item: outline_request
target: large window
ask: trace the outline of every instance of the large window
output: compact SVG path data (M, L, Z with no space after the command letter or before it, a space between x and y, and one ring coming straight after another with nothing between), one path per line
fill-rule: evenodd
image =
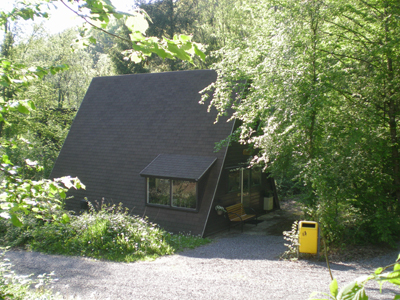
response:
M256 167L252 168L237 168L229 170L228 185L228 193L241 191L243 189L244 192L248 191L250 187L260 186L261 184L262 173L260 167Z
M171 205L175 207L194 208L192 209L196 208L196 183L194 182L178 180L173 180L172 183L172 200Z
M168 207L180 208L193 209L197 209L197 186L196 182L192 181L178 180L174 180L157 178L153 178L147 177L147 204L162 205Z
M229 170L228 187L228 192L236 192L241 190L241 169L239 168L235 168L237 169L233 169Z
M254 167L251 171L251 178L252 186L259 186L261 185L262 171L260 167Z
M170 197L170 180L168 179L151 178L147 178L148 186L148 203L155 204L165 205L169 205Z

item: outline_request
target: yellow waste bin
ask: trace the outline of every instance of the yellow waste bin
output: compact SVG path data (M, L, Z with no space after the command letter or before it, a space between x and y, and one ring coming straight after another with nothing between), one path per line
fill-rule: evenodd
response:
M300 221L299 224L299 252L302 253L306 253L317 254L318 250L318 224L317 222L309 221Z

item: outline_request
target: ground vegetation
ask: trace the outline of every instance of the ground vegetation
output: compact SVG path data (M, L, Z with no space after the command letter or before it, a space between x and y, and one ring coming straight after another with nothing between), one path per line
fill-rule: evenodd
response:
M109 205L97 202L89 205L89 210L79 215L68 214L69 222L44 222L30 216L26 216L22 227L16 227L3 220L0 224L1 247L17 247L52 254L59 254L88 257L113 261L133 262L139 260L147 260L156 258L163 255L169 255L187 248L193 248L210 242L211 240L193 236L187 233L173 234L162 229L156 224L150 222L145 218L133 215L121 205Z

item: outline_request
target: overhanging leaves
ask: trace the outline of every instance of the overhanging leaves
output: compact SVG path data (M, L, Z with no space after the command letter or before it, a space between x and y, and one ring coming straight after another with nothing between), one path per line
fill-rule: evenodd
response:
M139 9L133 13L125 13L117 12L114 6L111 5L110 1L98 0L87 0L80 7L78 11L73 12L85 20L87 24L95 28L116 38L132 43L132 50L154 53L164 58L178 58L193 64L193 60L192 56L198 56L202 61L206 58L199 44L194 43L190 41L191 38L187 36L174 37L173 40L159 40L157 37L143 38L148 28L148 23L149 17L145 11ZM106 30L111 18L115 18L120 19L123 15L125 18L125 24L131 32L130 40L109 32ZM85 31L82 31L82 39L78 39L74 47L86 46L90 43L95 44L96 42L93 37L89 37L86 43L84 37ZM146 56L131 51L129 58L136 62L142 61ZM87 8L91 12L84 14L81 8ZM66 1L60 0L66 6L73 11L73 9L67 5ZM72 0L67 2L73 2Z
M338 300L367 300L369 299L367 295L365 294L365 290L363 286L361 286L356 282L352 282L344 287L339 293L337 297Z
M338 284L336 278L334 278L330 284L329 286L331 295L335 298L337 297L338 293Z
M15 214L11 214L11 221L13 225L17 227L21 227L22 225L22 223Z

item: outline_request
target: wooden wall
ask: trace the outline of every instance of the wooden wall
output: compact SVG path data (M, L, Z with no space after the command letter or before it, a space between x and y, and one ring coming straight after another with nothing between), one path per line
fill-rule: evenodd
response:
M229 172L234 168L240 166L246 166L251 158L251 155L246 155L248 152L248 146L234 142L229 146L219 181L215 197L210 212L206 226L204 236L206 236L225 230L229 227L229 221L225 216L221 216L217 214L214 208L217 204L226 207L241 202L241 198L240 191L230 192L228 187L229 183ZM250 198L249 204L248 206L255 210L260 215L265 213L263 206L263 198L267 196L267 194L272 193L275 195L274 190L275 188L273 179L269 178L267 174L262 173L261 182L260 186L250 186L249 194ZM273 208L280 208L276 201Z

